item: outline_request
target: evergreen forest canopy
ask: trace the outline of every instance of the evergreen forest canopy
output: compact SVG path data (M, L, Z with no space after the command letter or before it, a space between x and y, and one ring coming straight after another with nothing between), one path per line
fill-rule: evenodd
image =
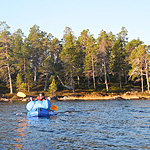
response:
M115 35L111 32L108 33L102 29L100 32L97 39L95 39L88 29L81 32L79 37L76 38L71 28L67 27L65 28L62 40L59 40L51 34L40 30L40 26L35 25L29 29L29 34L26 38L20 28L15 33L10 33L9 27L6 22L0 21L0 80L1 84L9 85L9 92L11 93L23 90L32 91L33 87L43 83L43 90L47 90L52 78L56 79L57 86L60 91L65 87L65 88L73 90L74 94L76 89L89 89L102 90L108 93L112 88L121 90L125 87L129 87L129 91L133 84L138 84L142 91L147 90L149 91L149 73L150 59L149 46L145 45L140 39L134 39L129 42L128 39L128 32L126 28L122 27L120 32Z

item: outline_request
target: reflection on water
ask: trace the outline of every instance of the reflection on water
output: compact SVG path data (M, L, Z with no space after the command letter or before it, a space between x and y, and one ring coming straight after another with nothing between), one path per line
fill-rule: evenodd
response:
M59 107L59 109L56 116L53 116L49 118L27 118L26 114L27 112L25 107L26 103L24 102L16 102L12 103L8 102L0 102L0 133L0 149L63 149L126 149L150 149L150 131L149 133L150 125L150 101L142 100L143 101L136 100L132 101L126 100L121 101L117 100L112 101L108 101L56 101L55 105Z
M18 122L17 128L18 127L16 130L16 131L18 135L18 137L13 139L17 142L15 143L19 143L17 144L13 144L13 146L19 149L22 149L23 145L21 143L25 138L25 136L27 136L28 131L26 131L27 126L29 126L29 125L26 119L24 118L19 117L17 122Z

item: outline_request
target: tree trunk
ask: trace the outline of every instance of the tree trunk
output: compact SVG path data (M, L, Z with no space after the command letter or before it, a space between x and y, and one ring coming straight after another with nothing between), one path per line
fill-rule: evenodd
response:
M28 92L30 92L30 83L28 78Z
M47 89L47 84L48 76L48 72L46 75L46 78L44 90L45 92Z
M143 75L142 64L141 67L141 82L142 94L144 92L143 85Z
M72 86L68 86L64 84L58 75L57 76L57 77L61 83L64 87L70 90L73 90L73 87Z
M111 82L110 79L109 73L107 74L108 80L109 84Z
M81 77L77 76L78 82L78 88L80 84L80 78Z
M26 61L24 57L24 80L26 84Z
M73 91L74 95L75 93L74 80L71 72L71 84Z
M13 93L12 82L11 74L9 60L8 51L7 40L5 38L6 47L5 45L6 51L6 56L8 64L7 62L7 64L8 74L10 86L10 93Z
M95 82L95 75L94 66L93 55L92 57L92 67L93 79L93 83L94 89L96 89Z
M119 71L119 78L120 90L122 90L121 77L121 73Z
M8 65L7 63L8 73L10 86L10 93L13 93L12 82L10 69L9 63Z
M150 94L150 86L149 81L148 68L147 58L145 58L146 70L146 75L147 85L147 89Z
M104 62L104 70L105 78L106 90L108 93L108 86L107 77L107 73L105 59Z
M34 82L38 81L37 80L37 67L35 65L34 70Z
M127 70L125 65L125 84L127 84Z
M89 83L90 85L89 78L89 74L88 77L88 90L90 88Z

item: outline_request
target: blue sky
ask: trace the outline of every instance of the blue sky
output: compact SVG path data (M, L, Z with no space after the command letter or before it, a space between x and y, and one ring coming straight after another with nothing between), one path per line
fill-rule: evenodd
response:
M125 27L128 31L129 42L130 41L139 37L145 44L150 45L150 7L149 9L150 4L150 0L128 0L124 1L118 0L0 0L0 6L1 4L0 13L0 21L5 21L11 27L10 30L12 33L20 28L24 32L25 36L28 36L30 28L35 24L39 26L42 31L46 31L48 33L52 33L53 36L59 39L63 38L63 32L66 27L70 27L74 33L77 38L84 29L89 29L91 34L96 38L102 29L108 32L112 31L114 35L121 31L121 27Z

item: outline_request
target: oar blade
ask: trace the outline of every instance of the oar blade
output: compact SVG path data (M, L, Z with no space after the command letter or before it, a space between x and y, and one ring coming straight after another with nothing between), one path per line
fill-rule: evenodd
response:
M55 111L59 110L58 109L58 107L54 105L51 105L51 108L49 108Z
M17 95L19 97L23 97L23 98L27 96L22 92L18 92Z

